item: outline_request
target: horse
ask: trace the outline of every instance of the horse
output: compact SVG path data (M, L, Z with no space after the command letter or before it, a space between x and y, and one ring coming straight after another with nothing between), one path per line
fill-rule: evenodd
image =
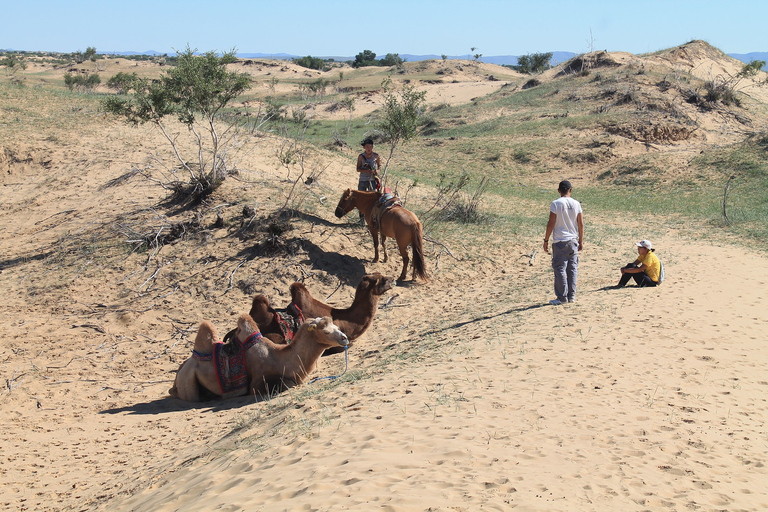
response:
M403 266L398 281L405 281L409 260L407 248L411 244L413 256L413 279L419 278L428 280L423 253L423 233L421 224L415 214L401 206L392 207L384 211L378 220L373 218L372 211L383 194L377 191L360 191L348 189L343 192L334 214L339 218L356 208L363 214L373 239L375 253L373 262L379 262L378 237L380 232L383 255L383 262L387 263L388 257L385 242L387 237L395 238L403 261Z

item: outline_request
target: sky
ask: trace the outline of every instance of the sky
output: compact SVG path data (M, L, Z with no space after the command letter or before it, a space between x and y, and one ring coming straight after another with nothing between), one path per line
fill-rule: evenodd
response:
M317 57L352 56L369 49L381 57L389 53L420 55L522 55L539 52L562 51L581 53L593 50L624 51L638 55L677 46L699 38L727 53L768 52L768 39L765 28L768 23L768 3L764 0L670 0L608 1L586 0L386 0L376 1L318 0L133 0L125 2L110 0L0 0L0 49L70 53L93 47L100 53L124 51L172 53L176 50L227 51L235 48L238 53L286 54Z

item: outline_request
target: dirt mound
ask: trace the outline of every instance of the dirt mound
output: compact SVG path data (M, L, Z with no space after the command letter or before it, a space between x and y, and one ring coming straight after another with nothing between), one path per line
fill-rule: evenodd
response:
M620 66L622 62L613 57L611 53L604 51L598 51L577 56L567 62L556 76L560 76L580 73L586 70L602 68L611 68Z
M617 125L605 127L607 132L641 142L667 144L678 141L689 140L698 128L676 124L662 124L634 123L633 124L620 126Z

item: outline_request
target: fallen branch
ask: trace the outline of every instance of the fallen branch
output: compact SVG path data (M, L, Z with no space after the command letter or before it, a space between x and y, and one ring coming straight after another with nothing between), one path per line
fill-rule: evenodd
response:
M244 258L232 271L229 278L229 285L227 289L222 293L222 295L227 293L229 290L233 288L233 281L234 275L238 268L245 264L248 260L247 258Z
M448 255L458 261L462 261L462 260L453 255L450 249L444 244L427 236L423 236L424 240L438 245L442 247Z

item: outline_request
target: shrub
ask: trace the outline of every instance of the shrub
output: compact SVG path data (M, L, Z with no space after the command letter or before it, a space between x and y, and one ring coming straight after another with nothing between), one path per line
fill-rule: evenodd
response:
M101 83L101 79L97 73L89 75L78 73L67 72L64 76L65 85L72 91L76 88L81 89L91 90Z
M134 83L138 80L138 75L135 73L130 73L119 72L108 80L106 85L110 88L116 90L120 94L126 94L132 88Z
M298 65L306 68L318 70L322 70L326 62L323 59L310 56L306 56L299 58L295 58L291 61Z
M149 122L159 127L173 148L182 170L188 174L189 179L186 186L174 172L163 181L162 186L178 193L181 189L191 198L205 196L217 188L229 172L228 150L238 145L237 133L223 116L222 111L232 100L251 87L251 79L247 74L228 71L226 66L236 61L234 49L220 56L212 51L197 56L194 51L188 46L184 52L179 53L177 65L165 71L159 81L140 79L132 83L133 97L128 100L112 96L102 102L103 110L123 118L126 122L136 125ZM169 133L165 125L165 116L176 116L180 122L187 126L197 147L190 154L189 160L184 156L175 136ZM220 127L222 123L229 124L228 128ZM207 132L208 138L202 137Z

